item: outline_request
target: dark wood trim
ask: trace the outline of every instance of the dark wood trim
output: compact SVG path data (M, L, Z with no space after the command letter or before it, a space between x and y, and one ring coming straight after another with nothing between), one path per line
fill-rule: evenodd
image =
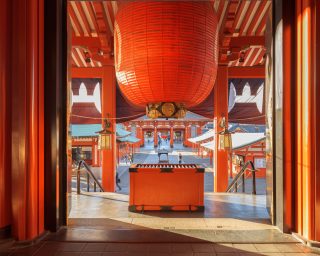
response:
M295 127L296 91L296 44L295 5L295 1L283 1L283 146L283 205L283 231L288 233L293 231L295 228L295 195L294 191L295 183L295 166L294 162L296 149L295 137L296 131Z
M48 236L49 232L47 231L45 231L38 236L33 239L29 240L16 241L15 244L16 247L20 247L21 246L26 247L33 246L37 244L41 241L45 239Z
M54 1L46 0L44 8L45 16L44 25L45 29L44 48L44 55L45 63L44 70L45 92L45 132L45 224L45 228L51 231L55 231L61 226L66 224L66 178L67 174L66 153L66 105L67 49L67 0L58 0Z
M2 239L6 239L11 237L11 225L10 225L0 228L0 240Z

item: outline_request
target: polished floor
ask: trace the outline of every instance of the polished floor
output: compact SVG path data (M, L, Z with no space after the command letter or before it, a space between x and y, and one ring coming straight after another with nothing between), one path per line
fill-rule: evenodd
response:
M287 256L320 255L320 250L304 246L288 234L283 234L270 224L269 216L265 207L265 196L261 195L255 196L244 194L219 194L205 193L206 210L202 213L176 212L158 212L132 213L127 211L128 201L128 196L115 193L90 193L73 194L72 203L72 210L69 217L69 226L61 229L56 233L47 234L42 240L32 246L16 243L14 241L0 242L0 256L227 256L262 255Z
M271 225L269 215L266 209L265 199L265 195L257 195L222 193L205 193L205 212L155 212L133 213L128 211L128 195L113 193L90 193L83 192L81 195L73 194L72 199L72 206L68 221L69 228L68 231L71 237L78 237L73 241L81 240L81 234L89 233L95 237L103 237L101 241L119 242L123 241L132 242L145 241L150 242L191 241L195 239L205 242L234 243L240 243L253 242L260 243L295 242L292 237L281 234L275 227ZM107 229L114 235L105 235ZM80 227L83 232L78 232Z
M68 242L46 241L42 241L33 246L17 246L14 242L0 243L0 255L3 256L243 256L247 255L253 256L257 255L284 256L309 256L318 255L319 251L309 248L297 243L265 244L254 244L256 243L240 244L196 243L107 243L103 242L99 243L93 242Z
M71 209L68 220L68 227L62 228L59 232L47 235L42 241L31 247L24 247L11 241L0 244L0 256L16 255L37 256L60 256L129 256L133 255L164 256L218 256L255 255L319 255L319 251L302 245L290 235L281 233L277 228L271 225L266 205L265 187L261 187L261 192L257 195L245 194L205 192L205 211L201 213L197 212L155 212L133 213L128 211L128 164L120 165L120 172L122 190L117 193L83 192L79 195L72 193ZM153 162L156 158L156 153L147 150L135 155L135 161L142 162ZM184 161L204 161L184 149L179 147L170 157L170 161L175 162L178 150L184 153ZM212 190L212 166L207 165L207 184ZM86 184L82 184L84 189Z

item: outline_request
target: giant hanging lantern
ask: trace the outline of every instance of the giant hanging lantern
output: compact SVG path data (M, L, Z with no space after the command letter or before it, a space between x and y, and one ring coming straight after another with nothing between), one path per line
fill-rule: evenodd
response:
M200 103L208 96L212 89L216 78L218 54L218 42L217 19L212 2L202 1L179 2L161 1L157 2L136 2L122 3L115 20L115 62L116 76L121 90L128 100L137 105L146 107L148 116L153 118L164 117L184 117L186 108L191 107Z

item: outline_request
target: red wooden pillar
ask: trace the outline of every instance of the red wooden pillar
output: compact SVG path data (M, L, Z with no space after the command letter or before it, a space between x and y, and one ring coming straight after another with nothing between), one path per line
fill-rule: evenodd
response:
M156 124L155 123L154 130L154 147L156 148L158 145L158 133Z
M320 229L319 225L320 221L319 212L320 208L319 191L320 182L319 155L320 129L319 116L320 110L318 100L320 96L319 85L319 73L320 69L319 58L320 55L319 50L320 37L319 33L320 25L320 8L319 1L313 0L296 0L296 56L296 68L295 77L297 85L296 98L296 158L296 171L295 175L296 181L296 231L308 240L315 240L320 241ZM286 145L290 145L287 140Z
M144 131L140 126L140 147L143 147L144 145Z
M14 13L12 21L12 25L13 37L12 46L14 50L12 54L12 70L13 74L12 89L14 96L12 99L12 209L12 233L14 237L19 240L30 240L40 235L44 230L44 112L44 93L43 70L44 63L43 58L43 40L44 36L43 25L43 0L23 0L21 1L12 1Z
M116 118L116 90L115 71L113 66L107 66L103 68L102 87L101 103L102 105L102 118L107 118L109 114L110 118ZM115 119L110 119L111 125L110 130L113 132L112 137L112 148L109 150L102 150L101 160L102 162L102 185L105 191L110 192L115 192L115 182L116 160L116 136L115 134L116 130L116 126Z
M11 14L11 0L4 0L0 9L0 110L0 182L0 240L1 238L1 234L5 235L9 235L10 231L11 219L11 156L11 127L10 108L11 102L10 100L11 96L10 71L11 61L10 57L11 47L11 20L10 22Z
M174 134L173 125L171 125L170 130L170 147L173 148L174 140Z
M92 142L92 166L95 167L99 166L99 154L97 140L95 137Z
M199 124L197 127L197 136L201 135L202 129L202 128Z
M320 123L319 119L320 113L320 104L314 104L315 109L314 112L313 121L315 125L315 131L314 141L315 145L314 149L315 163L314 167L315 169L315 205L314 212L318 214L315 214L314 227L315 228L314 235L314 240L320 241L320 215L319 217L320 207ZM320 51L319 47L320 43L320 1L315 1L314 5L312 24L314 24L313 29L314 40L313 49L315 58L314 59L314 73L316 76L313 82L318 81L319 83L320 77ZM314 91L314 95L315 95L314 99L320 99L320 88L318 83Z
M96 140L92 139L92 143L91 147L92 147L91 155L92 161L92 165L93 167L96 166L95 163L96 158L95 145L95 141Z
M102 166L101 159L101 151L99 150L97 150L97 167L101 167Z
M190 138L190 128L188 124L185 125L184 136L184 145L185 147L189 147L189 143L188 139Z
M119 145L120 144L116 143L116 158L118 166L120 162L119 160L120 158L120 152Z
M143 131L141 127L142 126L137 126L136 129L136 135L138 139L140 139L139 143L138 141L138 146L143 147L144 145L144 140Z
M219 150L219 140L218 133L224 129L220 127L220 121L224 116L226 126L228 126L228 66L219 66L218 69L216 81L214 88L214 120L215 134L214 139L215 143L214 158L214 168L215 172L214 179L214 192L225 192L227 188L228 184L228 155L227 151Z
M232 151L229 155L229 177L232 178L233 178L233 171L232 168L233 170L232 156L233 156Z
M200 136L202 132L202 131L201 127L202 128L199 124L197 127L197 132L196 132L198 137L199 136ZM200 144L196 143L197 144L193 144L195 149L197 150L197 154L199 155L200 154L199 150Z
M184 130L184 139L183 143L185 147L187 147L188 135L188 125L185 125Z

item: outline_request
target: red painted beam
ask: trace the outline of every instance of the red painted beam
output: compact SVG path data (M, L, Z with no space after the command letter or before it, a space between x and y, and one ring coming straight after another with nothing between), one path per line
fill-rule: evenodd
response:
M263 66L245 67L229 67L228 74L229 78L265 78L265 69L264 64Z
M80 36L82 37L73 36L72 39L72 47L81 46L85 47L85 46L89 47L93 47L100 48L101 46L101 42L99 37L88 37Z
M104 74L104 69L102 68L77 68L75 67L71 69L71 74L72 78L103 78Z
M232 37L230 43L230 48L240 48L242 49L247 46L260 45L264 46L265 44L265 36L240 36L238 37Z

